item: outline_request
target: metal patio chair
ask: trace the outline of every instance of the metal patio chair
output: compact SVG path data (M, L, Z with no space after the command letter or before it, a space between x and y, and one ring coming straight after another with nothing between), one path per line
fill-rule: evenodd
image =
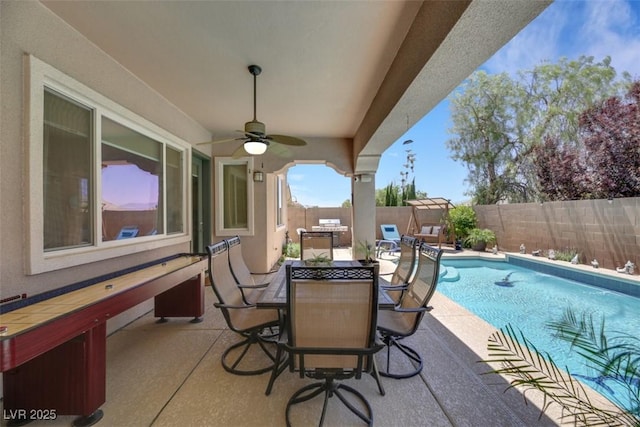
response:
M409 288L415 279L415 275L417 264L417 253L420 242L414 237L406 235L402 237L400 244L400 254L397 261L397 265L391 276L388 280L384 277L380 277L380 285L397 304L400 301L402 292Z
M333 232L329 231L312 231L310 232L306 231L300 233L300 254L302 261L320 256L324 256L332 260L333 260Z
M380 372L382 376L399 379L412 377L419 374L423 367L423 360L418 352L401 341L414 334L418 328L426 312L432 309L427 305L436 289L438 280L440 261L443 252L422 242L419 247L417 268L414 279L409 287L401 293L399 304L392 310L378 310L378 332L386 348L386 360ZM407 371L406 366L407 357L412 366ZM394 358L395 353L401 353Z
M228 259L231 271L234 278L239 287L243 289L243 294L246 303L254 303L260 295L262 290L267 287L271 280L277 272L277 270L272 270L268 272L260 273L251 272L244 260L241 247L241 241L239 235L225 240L228 246Z
M362 373L370 373L376 378L380 393L385 394L372 355L384 347L376 342L376 323L378 292L377 283L377 266L332 268L316 267L296 267L287 265L287 312L286 331L280 341L279 352L283 349L289 353L288 365L291 371L298 371L301 378L310 377L321 381L304 386L292 395L286 406L286 425L291 425L290 418L293 407L320 395L325 397L319 425L324 423L330 398L336 396L353 413L370 426L373 421L373 413L370 405L362 393L340 381L351 378L361 379Z
M224 351L221 359L222 365L226 371L239 375L252 375L261 374L272 370L276 359L274 354L267 346L275 346L277 334L274 329L278 327L280 320L278 309L257 309L255 305L246 302L247 298L243 294L243 289L238 286L231 271L228 258L228 243L224 241L205 247L209 258L208 273L212 288L218 301L213 305L221 310L229 328L243 337L241 341L233 345ZM269 361L267 365L259 366L254 365L258 357L251 357L249 362L241 364L254 344L258 344L258 346L267 357Z

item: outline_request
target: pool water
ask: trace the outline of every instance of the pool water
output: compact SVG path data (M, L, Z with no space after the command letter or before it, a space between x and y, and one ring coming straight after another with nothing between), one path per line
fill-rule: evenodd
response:
M601 381L601 385L592 380L597 373L585 366L585 360L575 352L570 350L569 344L553 337L553 331L546 326L548 322L560 320L568 307L578 316L584 313L593 314L595 329L599 332L600 320L604 315L606 331L627 333L637 337L640 333L640 298L631 296L534 271L507 263L476 260L442 260L443 267L437 290L497 328L501 328L510 323L516 330L520 330L542 353L548 352L559 367L564 368L601 393L629 409L631 404L628 395L612 381Z

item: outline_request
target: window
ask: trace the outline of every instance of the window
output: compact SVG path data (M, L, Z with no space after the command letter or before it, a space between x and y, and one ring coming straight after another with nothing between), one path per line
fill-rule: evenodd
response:
M216 162L217 180L217 204L219 208L216 220L216 235L253 235L253 180L249 179L253 164L253 158L234 159L228 158L218 158Z
M276 196L276 228L282 227L285 225L284 222L283 206L284 202L283 189L283 179L281 175L276 175L276 192L275 190Z
M46 251L90 245L94 243L93 226L94 207L90 201L89 185L92 174L92 129L93 111L89 108L45 89L44 95L43 152L43 237L43 250Z
M29 105L27 117L29 198L27 202L29 256L28 275L58 269L188 241L187 197L189 145L163 130L33 57L28 58L28 93Z

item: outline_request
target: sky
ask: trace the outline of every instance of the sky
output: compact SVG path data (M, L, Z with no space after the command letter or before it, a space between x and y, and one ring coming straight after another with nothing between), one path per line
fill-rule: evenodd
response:
M629 72L634 79L640 79L640 0L556 0L526 27L484 64L480 68L491 74L506 72L514 74L519 70L532 68L546 61L555 63L561 57L576 59L582 55L593 56L595 62L600 62L607 56L611 56L611 63L618 73ZM375 179L377 188L382 188L393 182L399 185L408 147L415 155L416 170L427 165L430 177L434 174L443 179L433 180L417 171L415 177L417 190L426 191L429 197L446 197L456 204L467 201L466 166L451 159L451 155L446 146L446 142L451 136L448 131L451 125L448 101L445 99L396 141L382 156ZM289 169L287 177L293 199L305 206L331 207L340 206L345 200L350 199L351 187L350 179L323 165L297 165ZM414 140L411 144L403 145L404 140Z

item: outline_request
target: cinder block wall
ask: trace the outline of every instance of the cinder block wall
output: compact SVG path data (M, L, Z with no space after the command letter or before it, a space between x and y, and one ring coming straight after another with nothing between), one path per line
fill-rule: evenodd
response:
M550 249L560 250L575 249L580 253L581 263L588 263L595 258L603 268L612 269L623 266L629 259L637 266L635 271L640 272L640 198L622 198L611 200L595 200L518 204L474 206L480 228L488 228L495 231L500 251L518 252L520 244L524 244L528 253L537 249L546 251ZM341 233L340 246L351 246L351 208L306 208L288 207L288 231L293 242L299 242L295 230L300 227L310 230L313 225L318 225L321 218L339 218L342 224L349 226L349 232ZM396 224L400 234L415 232L415 223L412 217L412 207L377 207L376 212L376 239L382 239L379 224ZM417 212L417 224L440 224L442 216L442 210L423 210Z
M341 233L340 246L353 246L351 240L351 208L322 208L316 207L312 208L294 207L289 206L288 209L288 220L287 227L289 235L293 242L299 242L299 237L296 232L296 228L304 228L311 232L313 225L319 225L319 219L340 219L342 225L349 226L349 232ZM410 233L417 232L415 222L412 216L413 207L408 206L403 207L377 207L375 212L376 218L376 239L382 239L380 224L395 224L398 228L400 235ZM437 225L441 223L442 210L422 210L417 212L417 220L418 226L425 224Z
M630 259L640 270L640 198L623 198L611 200L589 200L519 204L474 206L480 227L495 231L500 250L518 252L521 243L526 246L527 253L539 249L546 251L550 249L560 250L573 249L579 252L582 263L588 263L595 258L602 267L612 269L623 266Z

